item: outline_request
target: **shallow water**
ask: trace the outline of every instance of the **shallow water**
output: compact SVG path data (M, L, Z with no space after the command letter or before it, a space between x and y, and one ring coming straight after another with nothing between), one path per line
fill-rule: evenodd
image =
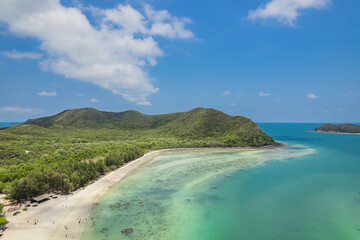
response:
M255 240L260 239L360 239L360 136L313 133L304 131L318 126L313 124L260 124L263 130L277 140L287 143L289 147L280 149L240 152L236 151L171 153L162 154L113 187L99 202L85 223L85 230L81 239L251 239ZM133 228L133 232L127 235L121 233L121 229Z

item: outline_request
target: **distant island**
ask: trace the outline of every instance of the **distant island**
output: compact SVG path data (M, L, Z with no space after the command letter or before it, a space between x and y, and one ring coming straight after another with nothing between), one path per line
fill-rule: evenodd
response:
M359 125L351 124L324 124L314 129L315 132L338 133L347 134L360 134L360 127Z
M29 120L23 124L8 128L0 131L0 192L8 194L9 198L15 200L29 199L35 196L49 192L58 192L67 193L84 186L103 175L118 168L124 164L142 156L147 152L162 149L180 148L241 147L277 147L282 145L267 135L249 118L238 116L231 116L214 109L198 108L185 112L157 115L148 115L132 110L118 113L110 112L105 112L90 108L67 110L53 116Z

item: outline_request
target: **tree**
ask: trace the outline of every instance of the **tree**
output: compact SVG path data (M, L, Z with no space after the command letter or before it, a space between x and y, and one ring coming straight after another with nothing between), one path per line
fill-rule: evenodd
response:
M0 203L0 216L4 216L4 210L3 212L4 208L4 205Z
M6 221L8 220L4 217L0 217L0 230L4 230L7 223L9 223L9 221Z
M6 218L4 217L5 213L3 210L4 208L3 204L0 203L0 229L3 229L4 228L4 224L5 226L8 222Z

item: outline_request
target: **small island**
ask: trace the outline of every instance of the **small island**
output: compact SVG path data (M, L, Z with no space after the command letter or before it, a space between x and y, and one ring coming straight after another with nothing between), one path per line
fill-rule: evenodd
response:
M345 134L360 134L360 127L359 125L351 124L324 124L314 129L315 132L336 133Z

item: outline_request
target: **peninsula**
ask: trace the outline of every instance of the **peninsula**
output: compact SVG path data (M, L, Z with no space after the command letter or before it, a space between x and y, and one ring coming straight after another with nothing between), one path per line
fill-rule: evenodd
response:
M274 140L263 132L254 122L247 118L239 116L231 116L213 109L198 108L185 112L157 115L146 115L136 111L128 111L117 113L100 111L95 109L86 108L68 110L53 116L30 120L23 124L0 131L0 173L0 192L6 193L13 200L25 200L49 192L54 192L68 193L84 186L105 174L118 168L124 164L142 156L147 152L162 149L178 148L245 147L279 146Z
M360 127L359 125L351 124L324 124L314 129L315 132L338 133L343 134L360 134Z
M129 174L134 170L164 151L177 151L236 150L268 149L283 146L264 133L254 122L247 118L238 116L231 116L213 109L197 108L186 112L158 115L146 115L136 111L129 111L117 113L105 112L90 108L68 110L53 116L30 120L23 124L5 129L0 131L0 191L14 201L29 203L25 201L45 193L62 193L55 195L56 199L43 203L36 207L30 207L28 211L22 210L18 216L7 216L10 221L9 228L5 233L5 239L33 239L28 236L36 236L36 239L62 239L69 234L76 239L80 237L83 222L94 203L114 184ZM71 231L63 227L72 225Z

